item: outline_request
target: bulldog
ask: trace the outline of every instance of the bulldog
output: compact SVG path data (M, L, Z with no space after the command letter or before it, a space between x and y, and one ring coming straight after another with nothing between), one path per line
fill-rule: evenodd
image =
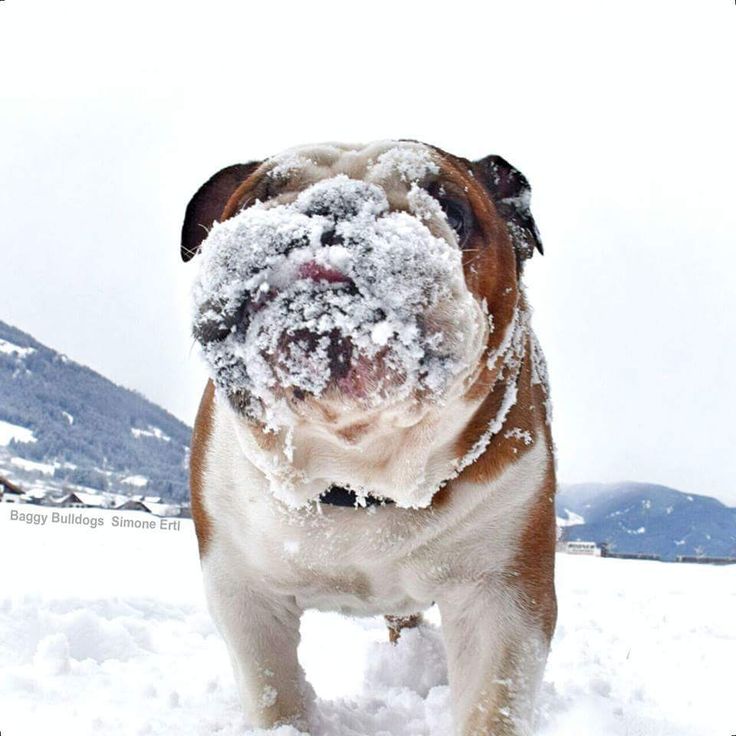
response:
M392 642L434 602L440 611L456 733L461 736L531 734L535 702L557 616L554 585L555 477L545 360L530 326L530 312L521 280L523 263L542 247L529 207L530 190L525 176L497 155L473 162L416 141L383 141L364 146L332 144L297 147L267 160L231 166L217 173L197 191L187 208L182 233L181 257L200 261L193 291L193 331L211 375L196 418L191 455L191 500L208 605L228 648L246 717L258 728L289 724L308 731L313 693L297 660L300 616L308 608L361 616L386 615Z

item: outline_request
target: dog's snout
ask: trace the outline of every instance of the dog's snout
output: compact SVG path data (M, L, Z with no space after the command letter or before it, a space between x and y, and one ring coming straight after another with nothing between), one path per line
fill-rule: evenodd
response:
M342 176L339 176L319 183L309 191L304 191L297 202L298 210L308 216L324 217L335 222L339 220L351 220L367 209L375 212L384 211L387 207L386 194L376 185Z

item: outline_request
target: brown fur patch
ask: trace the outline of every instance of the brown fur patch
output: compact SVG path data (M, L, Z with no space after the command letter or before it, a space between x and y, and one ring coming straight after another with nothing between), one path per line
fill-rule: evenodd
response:
M252 195L262 179L259 167L233 191L224 208L222 214L220 221L222 222L232 217L236 214L254 198ZM265 192L263 194L267 197L269 193Z
M194 427L190 459L190 485L192 517L194 522L199 548L200 558L205 555L211 536L212 525L203 505L204 483L204 474L206 455L212 430L214 403L214 384L208 380L200 403Z
M253 438L261 449L266 452L275 452L279 443L279 435L275 432L267 431L263 425L251 419L243 417L244 420L248 422L251 432Z
M498 349L504 337L506 328L513 319L515 306L519 298L515 251L505 223L498 213L485 187L474 176L470 162L434 148L441 160L442 180L451 183L455 191L461 192L471 206L475 222L473 231L463 252L463 264L465 280L469 289L480 301L485 300L493 320L493 329L489 336L485 354L481 358L483 368L468 388L466 398L470 401L476 400L485 394L496 381L498 369L492 372L486 365L488 354Z
M396 644L399 640L403 629L410 628L415 628L424 622L423 614L420 612L406 616L385 615L384 617L389 631L389 640L392 644Z
M555 548L556 538L556 523L554 503L556 483L553 461L550 457L545 479L528 511L527 521L520 540L518 551L511 565L512 579L522 595L522 605L529 615L540 624L542 630L548 641L552 639L557 617L557 606L554 585Z
M517 384L517 400L509 411L502 429L492 437L484 453L464 470L457 479L451 481L433 497L432 508L439 508L447 504L458 482L489 483L500 476L504 470L519 459L537 443L542 442L548 447L551 456L552 441L545 408L545 396L541 385L532 385L531 346L527 338L526 355L515 379ZM507 389L507 381L501 380L496 383L463 431L456 444L456 457L463 458L487 429L493 417L497 416ZM531 438L531 443L527 443L527 438Z
M341 429L337 432L338 436L347 443L352 445L357 444L360 439L364 436L371 426L369 422L357 422Z
M526 353L518 374L498 381L462 433L457 446L457 457L464 457L498 414L507 390L507 381L516 381L517 391L516 401L507 414L503 427L492 438L484 453L461 473L462 480L476 483L489 482L498 477L506 467L518 460L538 442L546 442L545 433L538 430L545 424L544 405L535 400L532 384L531 351L530 342L527 338ZM523 438L528 435L517 436L526 432L531 439L530 444ZM521 433L513 433L518 429Z

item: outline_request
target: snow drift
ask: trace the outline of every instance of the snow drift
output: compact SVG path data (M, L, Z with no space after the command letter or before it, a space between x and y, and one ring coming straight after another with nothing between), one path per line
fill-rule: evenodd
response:
M32 527L10 523L8 506L0 503L0 554L5 562L0 570L0 730L11 735L49 733L116 736L297 736L287 726L267 732L249 729L240 711L226 651L204 608L195 536L190 521L180 533L103 528ZM606 734L613 736L710 736L734 731L734 712L726 690L736 653L732 618L736 597L736 569L564 556L557 556L560 615L539 706L539 736ZM335 614L307 613L303 619L300 657L317 692L317 726L311 736L447 736L451 731L443 647L435 628L405 633L399 647L389 646L381 619L350 620Z

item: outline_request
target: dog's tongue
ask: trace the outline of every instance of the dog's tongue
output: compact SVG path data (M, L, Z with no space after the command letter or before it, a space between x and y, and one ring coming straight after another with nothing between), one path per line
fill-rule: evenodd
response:
M339 283L343 282L347 283L352 280L336 269L320 264L315 261L309 261L300 265L298 273L299 277L303 279L310 279L314 281L325 281L329 283Z

